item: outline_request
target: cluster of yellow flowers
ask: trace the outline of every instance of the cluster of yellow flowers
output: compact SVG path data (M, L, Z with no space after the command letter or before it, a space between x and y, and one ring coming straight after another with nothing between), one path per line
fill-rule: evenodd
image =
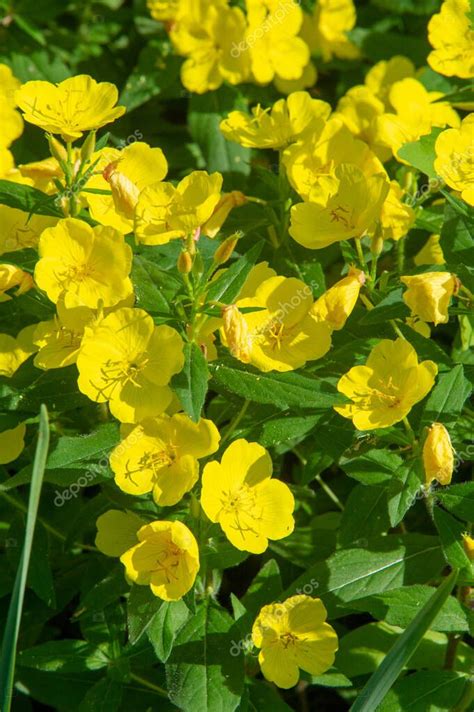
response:
M263 85L273 82L282 93L314 85L317 78L316 68L311 59L312 54L319 55L326 61L333 57L356 58L359 51L346 35L356 24L356 11L352 0L319 0L312 14L304 12L298 0L245 0L245 13L240 7L230 6L229 0L147 0L152 17L165 23L176 52L185 58L181 72L182 83L191 92L201 93L217 89L225 81L235 85L250 81Z
M384 164L393 157L403 165L398 149L439 127L443 129L436 141L436 171L463 200L474 206L472 146L473 113L463 120L439 92L426 91L410 61L401 56L374 65L362 85L351 88L335 108L299 89L316 81L310 53L350 58L358 53L345 34L356 23L353 2L319 0L311 17L294 0L246 0L246 13L226 1L148 0L153 17L166 22L175 48L186 58L182 71L183 84L195 93L217 88L223 82L272 82L290 95L269 108L253 107L251 114L234 110L220 123L223 136L244 146L278 151L280 174L302 199L290 208L288 235L310 250L353 239L361 262L316 299L303 280L279 275L264 261L254 266L232 304L205 305L206 289L202 291L194 324L157 324L148 312L136 306L131 274L134 253L126 236L133 232L137 243L153 247L179 239L183 246L178 266L186 284L202 234L214 239L231 211L247 201L240 192L222 193L222 175L195 170L177 183L165 180L169 167L162 151L139 141L122 149L96 148L95 131L122 116L116 87L81 74L56 85L37 80L20 86L7 68L0 66L5 131L0 146L0 177L54 195L59 217L31 216L12 207L0 206L0 255L33 246L39 252L33 276L12 264L0 265L0 302L36 287L55 305L55 318L26 327L16 337L0 334L0 375L10 377L33 354L37 369L54 369L77 364L79 390L96 403L105 403L121 425L121 440L109 458L116 484L124 493L139 496L151 493L157 507L174 506L201 481L199 508L238 550L259 554L293 531L295 502L289 486L273 476L270 454L258 443L237 438L214 460L222 439L214 422L202 417L195 423L182 409L171 387L172 378L183 369L185 341L194 340L210 360L217 358L216 334L233 357L264 372L294 370L328 353L333 333L343 328L361 296L370 309L374 307L362 288L375 282L376 272L367 270L360 239L369 237L374 267L386 241L403 239L416 219L406 186L391 178ZM180 599L192 588L200 567L200 550L194 534L183 522L171 519L145 521L132 512L110 510L99 518L96 544L105 554L121 558L128 580L150 587L154 594L167 601ZM376 342L364 365L356 365L340 378L337 388L348 400L334 410L363 431L397 424L433 389L438 365L419 356L394 324L399 338ZM316 676L332 665L338 640L320 600L298 595L263 608L252 629L263 674L283 688L296 684L300 668ZM400 277L412 327L429 334L428 325L448 322L450 301L462 288L456 274L435 270ZM464 7L462 0L447 0L428 28L434 49L428 61L440 72L473 76L472 49L463 20L446 34L439 28ZM449 483L454 465L449 433L441 423L432 423L422 450L427 482ZM16 168L7 147L22 132L23 119L46 131L52 157ZM0 434L1 462L12 461L22 452L25 424ZM205 286L213 284L237 241L230 238L218 249ZM417 257L418 264L442 265L439 237L433 237ZM87 132L80 149L72 145ZM200 460L206 461L200 478Z

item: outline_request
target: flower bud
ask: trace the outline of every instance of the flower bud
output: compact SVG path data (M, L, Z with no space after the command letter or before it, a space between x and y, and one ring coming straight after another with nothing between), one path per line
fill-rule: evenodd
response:
M214 255L214 261L217 265L221 265L228 261L232 254L234 250L241 235L240 233L234 233L222 242L217 249Z
M373 256L378 257L382 253L383 249L384 241L381 233L378 231L372 236L370 249Z
M466 533L462 535L464 549L466 554L470 560L470 561L474 561L474 539Z
M88 161L91 157L95 150L96 138L96 131L91 131L88 135L83 144L80 150L80 154L82 162Z
M441 485L446 485L451 482L454 466L454 453L449 434L445 426L440 423L433 423L430 427L423 446L423 464L424 468L426 485L429 485L433 480L437 480Z
M244 317L235 304L225 307L222 311L224 340L233 356L244 363L250 362L250 336L248 326Z
M51 155L59 162L67 162L68 158L66 149L60 141L53 136L48 134L47 137Z
M191 272L193 265L193 258L187 249L183 249L180 253L178 257L177 264L178 271L182 274L188 274Z
M124 174L117 170L120 162L115 161L106 166L103 172L103 177L109 184L111 188L115 209L127 219L133 219L136 206L140 192L137 186Z

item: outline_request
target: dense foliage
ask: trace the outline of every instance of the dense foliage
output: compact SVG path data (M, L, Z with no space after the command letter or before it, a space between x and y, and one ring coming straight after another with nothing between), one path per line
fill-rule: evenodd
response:
M136 0L14 0L0 4L0 628L4 630L0 671L0 705L5 712L49 709L65 712L172 710L222 712L265 710L469 711L474 699L469 642L472 633L473 487L471 476L473 414L468 402L474 379L474 114L474 4L468 0L302 0Z

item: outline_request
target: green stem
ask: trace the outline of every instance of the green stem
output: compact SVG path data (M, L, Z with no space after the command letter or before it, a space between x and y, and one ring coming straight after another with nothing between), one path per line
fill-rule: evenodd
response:
M246 399L243 404L240 410L234 417L231 421L226 432L223 437L221 441L221 445L229 439L235 431L238 426L242 420L250 404L250 400Z
M403 274L404 269L405 257L405 240L406 239L402 238L398 240L396 247L397 255L397 268L399 275Z
M364 272L367 272L367 266L362 247L361 240L360 238L356 237L354 240L360 264Z
M404 335L399 328L396 323L395 320L392 319L388 321L392 327L399 338L406 340L405 336Z
M150 681L137 675L134 673L130 673L130 679L138 683L144 687L155 692L160 696L168 698L168 693L162 688L156 685Z
M320 485L324 491L328 496L336 505L341 511L344 511L344 506L337 496L329 486L322 479L320 475L316 475L315 479Z
M464 692L461 698L451 712L466 712L472 708L471 704L474 700L474 678L472 678L467 680L465 685Z
M410 423L409 422L407 417L405 416L402 421L409 436L413 444L417 441L416 435Z

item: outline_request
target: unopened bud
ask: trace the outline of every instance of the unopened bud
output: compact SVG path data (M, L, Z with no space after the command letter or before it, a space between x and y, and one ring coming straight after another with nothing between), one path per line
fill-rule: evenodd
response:
M202 228L202 232L207 236L213 238L219 231L233 208L242 206L247 200L245 195L239 191L234 191L222 195L211 216Z
M83 144L80 151L80 155L83 162L88 161L91 157L95 150L96 138L96 131L91 131L88 135Z
M188 274L191 272L193 265L193 258L187 249L181 251L178 257L177 264L178 271L182 274Z
M371 242L370 250L373 256L378 257L382 253L383 249L384 241L382 236L378 230L377 230L372 237Z
M464 550L470 561L474 561L474 539L467 533L462 534Z
M450 484L454 468L454 452L449 434L444 425L440 423L433 423L430 427L425 441L423 447L423 463L425 475L425 481L428 486L433 480L437 480L440 484L445 485Z
M67 162L68 157L66 149L62 143L52 135L48 134L47 137L48 142L51 155L59 162Z
M250 336L247 322L242 314L236 305L226 306L222 311L224 339L232 355L243 363L248 363L250 360Z
M109 183L112 193L115 209L127 219L133 219L136 205L138 201L139 193L139 189L125 174L116 169L118 168L120 161L114 161L105 168L102 174L105 180Z
M214 255L214 261L217 265L221 265L228 261L232 254L234 250L241 235L240 233L235 233L224 240L219 246L216 251Z

